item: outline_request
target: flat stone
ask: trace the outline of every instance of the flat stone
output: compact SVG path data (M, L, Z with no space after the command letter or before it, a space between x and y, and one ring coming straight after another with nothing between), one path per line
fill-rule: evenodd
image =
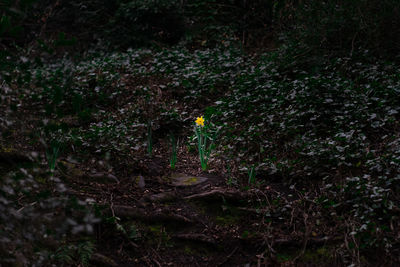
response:
M187 186L192 186L200 184L205 182L209 179L205 177L203 177L188 175L180 173L173 173L170 178L171 184L174 186L178 186L176 187L182 186L186 187Z

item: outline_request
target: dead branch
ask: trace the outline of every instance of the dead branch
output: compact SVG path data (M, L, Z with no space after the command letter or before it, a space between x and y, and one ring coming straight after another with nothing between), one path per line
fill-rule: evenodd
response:
M307 245L319 246L324 245L328 243L333 243L344 240L342 238L338 236L334 237L330 237L326 236L324 237L308 238L307 243ZM302 247L304 246L304 242L303 240L283 239L277 239L273 241L273 246L279 246Z

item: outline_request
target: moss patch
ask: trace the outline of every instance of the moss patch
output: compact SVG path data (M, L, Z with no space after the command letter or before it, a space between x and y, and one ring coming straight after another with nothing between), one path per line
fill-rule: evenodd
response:
M195 183L199 180L198 179L197 177L191 177L187 179L184 181L185 184L190 185Z

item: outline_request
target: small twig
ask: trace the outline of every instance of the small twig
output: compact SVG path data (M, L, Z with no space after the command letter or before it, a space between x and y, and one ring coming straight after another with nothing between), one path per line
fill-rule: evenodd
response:
M157 251L152 248L151 249L156 256L160 259L162 258L160 256L157 252ZM153 258L153 262L154 260L156 264L161 267L162 266L158 261Z
M357 31L352 39L352 49L351 47L350 57L352 57L354 49L354 42L356 37L358 33Z
M293 225L294 215L296 209L294 208L292 208L291 215L291 217L289 225L292 226Z
M162 241L163 234L165 233L165 228L163 227L161 227L161 229L159 237L159 241L157 247L156 251L157 250L158 251L161 245Z
M142 257L143 261L148 265L146 266L153 267L153 265L149 259L149 253L147 256L144 256Z
M311 230L310 229L308 226L307 219L308 221L308 213L310 213L312 206L310 205L308 210L306 214L306 212L303 212L303 219L305 230L303 242L302 248L300 252L293 260L294 263L297 259L298 259L303 255L304 255L308 242L310 235ZM304 201L305 197L305 196L303 197L302 195Z
M307 245L310 231L308 227L306 226L308 215L306 214L304 214L304 221L306 230L304 236L303 244L302 248L300 252L293 260L294 262L298 259L303 255L304 255Z
M161 267L162 266L156 259L152 258L152 259L157 265L157 266Z
M154 248L151 248L151 249L157 257L158 258L161 260L162 260L160 256ZM158 266L162 266L158 261L154 261L156 262Z
M113 207L113 194L111 194L110 199L110 208L112 213L112 217L116 217L115 214Z
M239 247L238 246L233 249L233 250L222 262L217 265L218 266L222 266L224 264L232 257Z
M17 210L18 213L22 211L26 206L22 206L21 208ZM37 202L36 201L31 203L30 202L29 206L34 206Z
M261 259L264 259L264 264L265 262L265 257L264 256L265 252L259 255L256 255L257 259L258 257L257 262L257 267L261 267Z
M139 245L138 245L132 241L126 236L125 237L129 243L131 245L135 248L139 248Z

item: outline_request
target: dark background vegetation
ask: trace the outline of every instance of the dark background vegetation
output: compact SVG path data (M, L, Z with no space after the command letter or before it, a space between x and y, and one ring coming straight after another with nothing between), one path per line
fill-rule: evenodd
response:
M261 0L247 1L243 0L229 1L197 1L193 0L171 1L106 1L62 1L46 1L30 0L12 1L1 1L1 22L0 27L1 45L5 48L15 45L22 46L43 41L50 49L58 46L73 45L80 48L100 42L120 49L124 48L154 45L159 46L176 44L183 40L190 46L212 46L219 42L231 38L238 39L244 48L257 49L270 48L272 44L292 44L303 49L305 53L309 51L316 53L323 51L348 54L360 49L369 49L377 55L389 57L397 55L400 35L399 8L395 0L317 1L273 1Z
M222 144L226 147L233 143L237 150L248 148L258 156L246 158L246 164L261 164L263 157L270 152L257 147L265 136L272 139L274 154L267 161L275 167L274 171L258 169L259 178L285 179L285 184L317 185L312 203L329 214L334 210L336 223L347 229L345 245L351 256L337 264L375 265L380 263L379 252L388 255L386 264L399 264L398 214L399 210L399 154L398 124L400 39L400 6L398 0L191 0L86 0L0 0L0 86L14 89L29 85L35 88L44 88L44 93L32 97L32 102L42 100L46 116L61 118L67 115L78 116L78 125L94 121L95 108L113 109L109 97L118 79L100 75L100 68L108 65L93 61L93 68L83 69L97 78L76 82L73 75L75 69L62 73L64 65L45 79L39 70L25 75L30 63L37 69L67 57L76 62L83 58L108 52L123 52L132 49L150 49L164 60L190 65L191 61L188 51L194 53L193 64L206 74L192 79L180 73L170 77L167 72L155 70L155 80L179 78L183 88L211 87L198 94L191 104L220 102L219 106L206 107L205 114L218 114L220 126L235 122L248 127L247 146L236 140L246 134L227 127ZM11 155L0 142L0 175L4 174L0 192L0 264L26 265L55 263L88 265L95 248L87 232L91 232L99 214L97 208L89 208L76 198L63 195L64 189L53 174L35 174L35 180L25 170L34 168L38 155ZM57 157L59 151L70 149L53 140L45 145L43 160ZM239 52L249 58L238 63L213 60L226 50ZM0 124L1 137L10 141L14 126L9 125L6 117L1 117ZM45 135L67 128L66 124L55 125L46 121L40 124ZM276 116L270 120L270 130L252 127L260 118L259 114ZM0 103L11 107L2 116L18 111L18 102L30 97L28 93L20 95L17 102L9 104L2 98ZM182 59L163 58L162 51L177 48L182 50ZM74 83L91 93L65 92L63 88L73 88ZM140 52L144 59L137 60L149 69L150 52ZM80 242L67 242L70 233L83 233ZM180 117L175 114L157 119L167 123ZM109 73L124 72L123 67L111 64ZM93 92L98 86L109 90L100 96ZM21 205L18 192L23 192L27 202ZM187 96L177 87L177 100ZM48 182L39 182L36 175L47 176ZM40 254L36 246L53 252ZM162 123L154 134L163 134ZM299 191L306 196L310 187ZM222 77L213 81L215 72ZM146 102L153 96L147 91ZM95 143L105 139L93 137ZM248 115L254 109L261 113ZM329 215L320 215L329 222ZM198 51L213 51L206 55ZM273 82L273 88L263 86ZM375 196L381 206L375 206ZM43 189L38 193L38 182ZM338 148L332 148L333 139ZM356 223L348 221L355 216ZM227 90L232 95L222 95ZM56 240L63 240L62 247ZM208 80L207 69L212 77ZM265 94L268 98L259 100Z

